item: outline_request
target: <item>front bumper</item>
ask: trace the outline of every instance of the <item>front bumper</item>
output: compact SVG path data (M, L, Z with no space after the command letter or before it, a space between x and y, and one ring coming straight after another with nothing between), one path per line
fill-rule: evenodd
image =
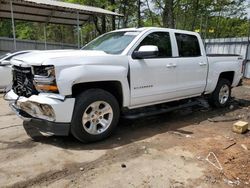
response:
M10 90L5 96L5 100L9 101L11 106L14 111L19 110L28 114L32 117L53 122L68 123L70 123L72 118L73 111L75 102L75 98L66 98L63 96L56 94L45 93L41 93L37 95L32 95L32 96L28 98L24 97L19 97L15 94L13 90ZM19 115L20 118L23 115Z
M29 125L33 127L42 132L57 135L68 135L69 130L73 112L75 102L75 98L66 98L63 96L56 94L42 93L38 95L33 95L29 98L23 97L19 97L15 94L13 90L10 90L5 96L5 100L9 101L9 104L13 111Z
M37 133L38 132L47 133L45 134L60 136L68 136L70 131L70 123L60 123L45 121L46 120L34 119L34 118L27 121L26 119L23 124L24 128L28 134L29 135L32 137L35 137Z

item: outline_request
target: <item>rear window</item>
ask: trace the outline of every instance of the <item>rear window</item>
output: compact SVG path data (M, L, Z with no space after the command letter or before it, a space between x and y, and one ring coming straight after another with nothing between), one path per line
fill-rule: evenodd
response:
M193 35L185 34L176 33L175 35L177 42L179 52L179 56L182 57L194 57L201 56L201 53L198 39L197 37Z

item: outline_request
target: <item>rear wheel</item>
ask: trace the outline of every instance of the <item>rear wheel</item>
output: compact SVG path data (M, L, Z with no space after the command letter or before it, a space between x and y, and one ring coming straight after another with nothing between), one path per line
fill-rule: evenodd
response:
M229 80L225 79L220 79L218 82L216 87L213 93L210 95L209 102L212 106L219 107L224 107L228 104L231 97L231 82Z
M114 96L110 93L104 90L98 89L91 89L86 91L79 95L76 99L76 103L73 116L71 128L71 132L74 137L83 142L92 142L96 141L101 140L111 135L115 128L119 120L120 111L118 102Z

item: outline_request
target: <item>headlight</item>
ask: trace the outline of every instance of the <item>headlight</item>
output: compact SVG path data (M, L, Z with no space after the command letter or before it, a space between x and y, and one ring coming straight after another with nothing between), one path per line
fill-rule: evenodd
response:
M58 88L56 82L55 75L55 71L54 66L35 66L33 67L34 79L34 84L37 90L37 91L44 92L42 91L48 92L52 92L56 93L58 92Z

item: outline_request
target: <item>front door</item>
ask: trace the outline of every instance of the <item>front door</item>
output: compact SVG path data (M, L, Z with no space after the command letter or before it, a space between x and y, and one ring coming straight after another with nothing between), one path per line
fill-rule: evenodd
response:
M177 79L175 66L176 66L175 58L172 58L172 41L169 32L152 32L145 37L136 48L137 51L141 46L148 45L153 45L158 47L159 53L157 57L145 59L134 59L130 56L129 60L130 68L131 99L131 106L139 106L145 104L152 104L157 103L171 99L175 98L176 84Z

